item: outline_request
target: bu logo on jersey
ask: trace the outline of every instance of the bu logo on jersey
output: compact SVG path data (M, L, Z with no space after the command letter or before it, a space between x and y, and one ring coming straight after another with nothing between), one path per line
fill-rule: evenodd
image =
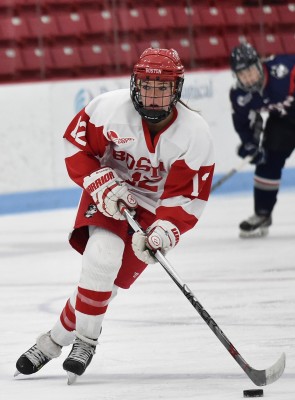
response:
M120 138L116 132L112 131L108 131L107 134L107 138L111 141L118 145L124 145L128 143L128 142L135 141L135 139L131 137Z
M73 130L70 134L75 140L76 142L82 146L86 146L85 136L86 134L86 123L85 121L81 121L82 118L81 115L78 121L78 122ZM83 137L84 139L84 140L82 139Z

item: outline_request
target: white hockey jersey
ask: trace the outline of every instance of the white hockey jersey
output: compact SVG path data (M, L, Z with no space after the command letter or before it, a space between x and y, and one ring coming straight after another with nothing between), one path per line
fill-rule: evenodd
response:
M104 166L108 166L114 169L121 178L125 180L140 205L156 215L155 219L167 219L176 225L182 233L193 227L198 220L209 197L214 168L213 150L212 141L207 123L197 112L191 110L178 102L174 109L172 121L152 139L146 123L135 109L130 98L129 89L120 89L97 96L83 109L76 115L66 130L64 137L66 145L66 163L69 175L82 188L84 177Z

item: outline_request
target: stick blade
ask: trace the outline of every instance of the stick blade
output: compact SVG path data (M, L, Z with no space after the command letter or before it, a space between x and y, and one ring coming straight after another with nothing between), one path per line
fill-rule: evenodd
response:
M276 381L280 378L284 371L286 363L286 357L285 353L282 353L282 354L278 360L270 367L265 370L256 370L250 367L248 371L246 371L247 374L254 384L258 386L264 386L272 383Z

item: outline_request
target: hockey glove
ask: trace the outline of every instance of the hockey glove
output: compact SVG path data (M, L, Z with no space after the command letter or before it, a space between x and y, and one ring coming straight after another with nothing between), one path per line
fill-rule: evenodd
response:
M178 229L175 225L168 221L164 220L157 220L146 230L146 234L138 232L134 232L132 239L132 247L134 252L138 259L142 261L147 264L152 264L158 262L153 255L153 252L160 250L164 255L178 243L180 237L180 233Z
M252 156L253 157L249 163L257 165L264 164L266 160L266 155L264 147L260 147L256 144L251 142L246 142L248 143L243 143L238 147L237 154L242 158L244 158L248 156Z
M133 195L129 191L125 182L119 178L115 171L109 167L105 167L85 177L84 180L83 185L85 189L92 197L99 211L106 216L119 220L124 220L125 218L120 211L118 207L118 202L122 203L131 211L137 207L137 202Z

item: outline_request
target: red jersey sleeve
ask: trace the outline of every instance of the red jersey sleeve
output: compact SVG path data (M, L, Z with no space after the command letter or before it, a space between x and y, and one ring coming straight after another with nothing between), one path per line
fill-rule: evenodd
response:
M75 116L67 128L64 135L66 156L65 161L68 173L71 179L80 186L83 187L83 183L84 177L99 169L101 166L100 160L104 154L109 142L108 141L103 134L103 126L96 126L90 121L90 117L86 112L84 108Z
M168 220L176 225L182 234L191 229L197 223L199 218L202 213L209 196L214 172L214 164L206 166L201 166L198 171L193 170L187 166L184 160L178 160L173 164L169 173L161 199L161 206L157 208L156 215L158 219L164 219Z

